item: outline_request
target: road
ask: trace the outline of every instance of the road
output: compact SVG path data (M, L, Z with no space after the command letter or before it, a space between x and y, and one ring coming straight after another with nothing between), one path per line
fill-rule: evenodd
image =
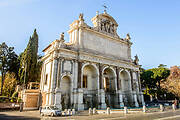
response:
M22 111L24 112L14 111L0 112L0 120L48 120L46 119L51 120L93 120L91 119L96 120L180 120L180 110L172 111L173 110L169 110L167 111L161 112L143 113L132 113L126 114L120 113L116 113L109 115L103 114L93 115L89 116L88 114L84 114L82 115L80 114L75 116L57 117L47 117L49 116L42 117L40 116L39 111Z

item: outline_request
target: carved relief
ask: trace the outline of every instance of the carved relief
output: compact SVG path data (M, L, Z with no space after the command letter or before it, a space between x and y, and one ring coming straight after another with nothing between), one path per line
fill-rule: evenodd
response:
M73 67L73 62L70 60L64 60L62 63L63 67L62 65L62 72L70 72L72 75L72 69L73 69L72 65Z
M101 19L100 22L100 29L101 31L113 34L115 34L115 27L114 23L113 23L109 20L105 19Z

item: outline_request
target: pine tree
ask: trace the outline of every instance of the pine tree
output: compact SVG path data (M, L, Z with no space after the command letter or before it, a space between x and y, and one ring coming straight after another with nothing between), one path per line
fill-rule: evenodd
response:
M40 68L39 70L38 55L38 35L36 31L36 29L35 29L33 34L32 37L30 36L28 44L26 48L22 54L20 56L20 63L21 67L19 71L19 74L21 83L23 83L27 84L29 82L38 81L39 72Z

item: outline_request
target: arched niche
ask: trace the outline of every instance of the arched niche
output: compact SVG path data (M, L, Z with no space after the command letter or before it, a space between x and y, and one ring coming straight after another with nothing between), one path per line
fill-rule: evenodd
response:
M98 88L98 70L96 66L91 64L87 64L83 66L82 71L83 75L82 73L82 88L87 88L87 90L97 90Z
M70 102L71 98L70 100L71 94L71 78L68 76L66 75L62 77L61 80L60 88L61 90L61 99L62 109L68 109L71 105L71 100Z
M119 78L121 82L121 90L124 92L130 92L132 88L131 87L131 78L129 72L125 70L121 70L119 74ZM120 83L119 82L119 84L120 84Z
M110 92L116 90L116 81L115 83L116 75L114 69L110 68L112 67L107 67L105 68L104 68L102 72L104 73L102 73L103 77L103 84L105 91L106 92Z

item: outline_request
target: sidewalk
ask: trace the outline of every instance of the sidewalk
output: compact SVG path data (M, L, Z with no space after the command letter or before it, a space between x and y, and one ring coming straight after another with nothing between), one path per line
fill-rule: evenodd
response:
M30 119L34 120L38 120L42 119L42 120L46 119L51 120L73 120L93 120L125 120L123 119L132 120L149 120L158 119L162 119L162 120L167 118L168 119L172 118L174 119L179 118L180 120L180 110L172 111L174 110L170 109L163 112L157 111L145 113L141 112L135 113L130 113L126 114L122 113L114 113L109 115L105 114L89 115L88 116L88 111L84 111L74 116L67 116L49 117L48 116L42 117L40 116L39 111L24 111L22 112L16 111L0 112L0 120L4 120L4 119L8 120L12 120L16 119L21 120L26 120Z

